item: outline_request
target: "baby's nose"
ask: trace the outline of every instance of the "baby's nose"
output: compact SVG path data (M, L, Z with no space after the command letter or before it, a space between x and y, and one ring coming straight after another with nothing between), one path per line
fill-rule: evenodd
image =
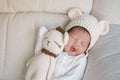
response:
M73 45L78 46L80 46L80 44L81 43L77 42Z
M78 49L80 45L80 42L76 41L75 41L73 45L75 49Z
M74 47L76 51L79 50L79 45L75 45Z

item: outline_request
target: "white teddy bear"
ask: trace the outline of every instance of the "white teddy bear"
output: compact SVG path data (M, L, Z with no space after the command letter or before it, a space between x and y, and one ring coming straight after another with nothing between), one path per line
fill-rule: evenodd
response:
M27 65L28 67L28 69L25 77L26 79L24 80L50 80L51 77L54 69L55 63L56 58L55 57L60 53L63 51L65 45L67 44L69 37L68 33L63 31L63 33L59 31L61 31L60 27L59 29L58 27L57 30L53 29L54 30L49 30L48 32L47 28L43 27L41 27L39 31L39 34L42 34L39 36L37 36L41 38L37 40L40 40L38 41L37 42L36 51L35 51L36 53L40 52L40 53L36 55L29 61ZM41 52L39 51L41 48ZM42 42L42 47L41 45Z

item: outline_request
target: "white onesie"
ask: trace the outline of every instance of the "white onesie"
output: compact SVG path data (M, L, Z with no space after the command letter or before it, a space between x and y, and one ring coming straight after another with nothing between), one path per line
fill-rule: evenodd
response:
M67 53L68 52L64 52L60 54L59 54L57 58L56 59L56 63L55 68L53 74L51 78L51 80L81 80L83 76L85 68L87 63L87 59L88 53L86 54L84 53L80 55L76 56L72 56Z

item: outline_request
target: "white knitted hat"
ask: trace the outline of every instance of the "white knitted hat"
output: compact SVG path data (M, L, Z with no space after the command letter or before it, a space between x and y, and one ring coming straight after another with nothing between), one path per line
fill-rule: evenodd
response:
M107 22L102 20L103 21L98 21L94 16L86 14L82 14L81 10L77 8L75 8L71 9L68 13L68 17L69 16L71 20L69 24L66 26L65 30L67 31L73 27L75 26L79 26L83 27L90 33L91 39L90 44L87 50L91 49L94 45L98 39L100 35L105 35L109 30L109 26Z

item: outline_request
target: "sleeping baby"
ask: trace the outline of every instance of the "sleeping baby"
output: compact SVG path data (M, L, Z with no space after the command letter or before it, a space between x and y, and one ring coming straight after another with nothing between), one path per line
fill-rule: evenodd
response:
M81 80L83 76L85 69L87 61L88 53L88 52L94 45L100 36L101 35L105 35L109 30L109 26L107 22L105 21L99 21L93 16L85 14L81 14L83 13L77 8L73 8L75 9L71 9L68 13L68 17L69 16L71 20L67 26L65 28L66 32L67 30L69 34L69 40L67 44L65 46L63 53L59 54L56 58L56 63L55 68L53 74L51 78L51 80Z

